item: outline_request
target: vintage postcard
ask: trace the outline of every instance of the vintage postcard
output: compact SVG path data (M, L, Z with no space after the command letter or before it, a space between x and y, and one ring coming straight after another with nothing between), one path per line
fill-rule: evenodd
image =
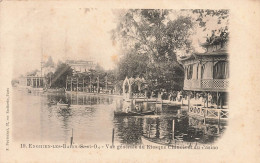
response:
M0 4L0 70L1 74L0 147L0 162L259 162L259 143L260 133L257 129L259 122L259 105L258 65L257 44L259 40L260 1L197 1L140 1L123 2L119 1L8 1L2 0Z

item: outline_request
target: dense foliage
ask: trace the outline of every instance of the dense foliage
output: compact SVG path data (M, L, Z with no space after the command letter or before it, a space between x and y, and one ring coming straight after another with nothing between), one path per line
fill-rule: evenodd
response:
M174 89L177 90L182 89L183 85L184 71L182 66L178 63L177 54L180 50L184 54L192 54L195 50L193 37L198 29L199 28L205 31L205 37L211 38L219 40L220 35L222 40L227 40L228 32L227 24L228 22L228 10L183 10L179 11L156 9L148 9L142 10L138 9L121 10L118 15L118 20L117 27L112 32L112 38L114 42L119 42L122 50L120 55L121 57L118 66L118 79L123 80L126 76L131 77L143 77L149 81L149 85L152 90L162 88L170 90ZM209 21L215 21L219 24L223 23L224 25L218 29L218 27L214 27L214 30L211 29L212 22ZM211 31L210 36L207 32ZM212 18L216 16L216 20ZM218 37L216 33L220 33Z
M67 76L71 76L73 72L72 68L68 65L64 63L62 63L58 65L55 72L54 72L51 84L51 87L54 88L58 87L59 88L65 88L66 86L66 80Z

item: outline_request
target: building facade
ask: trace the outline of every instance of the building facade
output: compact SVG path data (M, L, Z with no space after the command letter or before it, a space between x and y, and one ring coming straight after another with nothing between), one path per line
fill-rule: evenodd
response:
M228 98L227 91L229 83L229 61L226 43L222 43L217 45L213 45L209 43L206 43L201 46L205 48L205 53L196 53L191 55L191 56L180 58L179 62L183 65L185 73L184 83L184 87L183 89L189 92L189 100L193 97L193 103L189 102L189 112L196 115L203 116L211 118L215 118L224 119L228 117Z
M94 69L96 65L97 64L93 61L79 60L66 60L66 64L68 64L73 69L74 73L78 73L87 72L91 69Z

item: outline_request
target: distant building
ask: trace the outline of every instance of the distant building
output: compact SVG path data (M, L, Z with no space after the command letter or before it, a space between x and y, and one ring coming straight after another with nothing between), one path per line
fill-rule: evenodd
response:
M66 64L68 64L73 69L74 73L78 73L87 72L91 69L94 69L96 65L97 64L93 61L79 60L66 60Z
M19 80L19 85L20 87L35 88L44 88L45 84L45 80L44 77L42 77L35 75L37 76L32 76L20 77Z

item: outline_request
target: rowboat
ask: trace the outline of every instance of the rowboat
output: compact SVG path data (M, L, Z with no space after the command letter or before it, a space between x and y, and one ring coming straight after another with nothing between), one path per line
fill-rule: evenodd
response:
M58 102L57 105L60 109L65 109L69 108L69 104L61 103Z
M51 93L65 93L65 90L63 89L52 89L50 88L46 90L46 92Z
M143 113L141 114L148 115L154 115L155 113L155 111L145 111L140 113Z
M51 101L47 104L51 106L52 105L56 105L58 103L54 101Z
M118 112L114 112L114 116L141 116L150 115L154 115L154 111L139 112L129 111L130 112L116 111Z

